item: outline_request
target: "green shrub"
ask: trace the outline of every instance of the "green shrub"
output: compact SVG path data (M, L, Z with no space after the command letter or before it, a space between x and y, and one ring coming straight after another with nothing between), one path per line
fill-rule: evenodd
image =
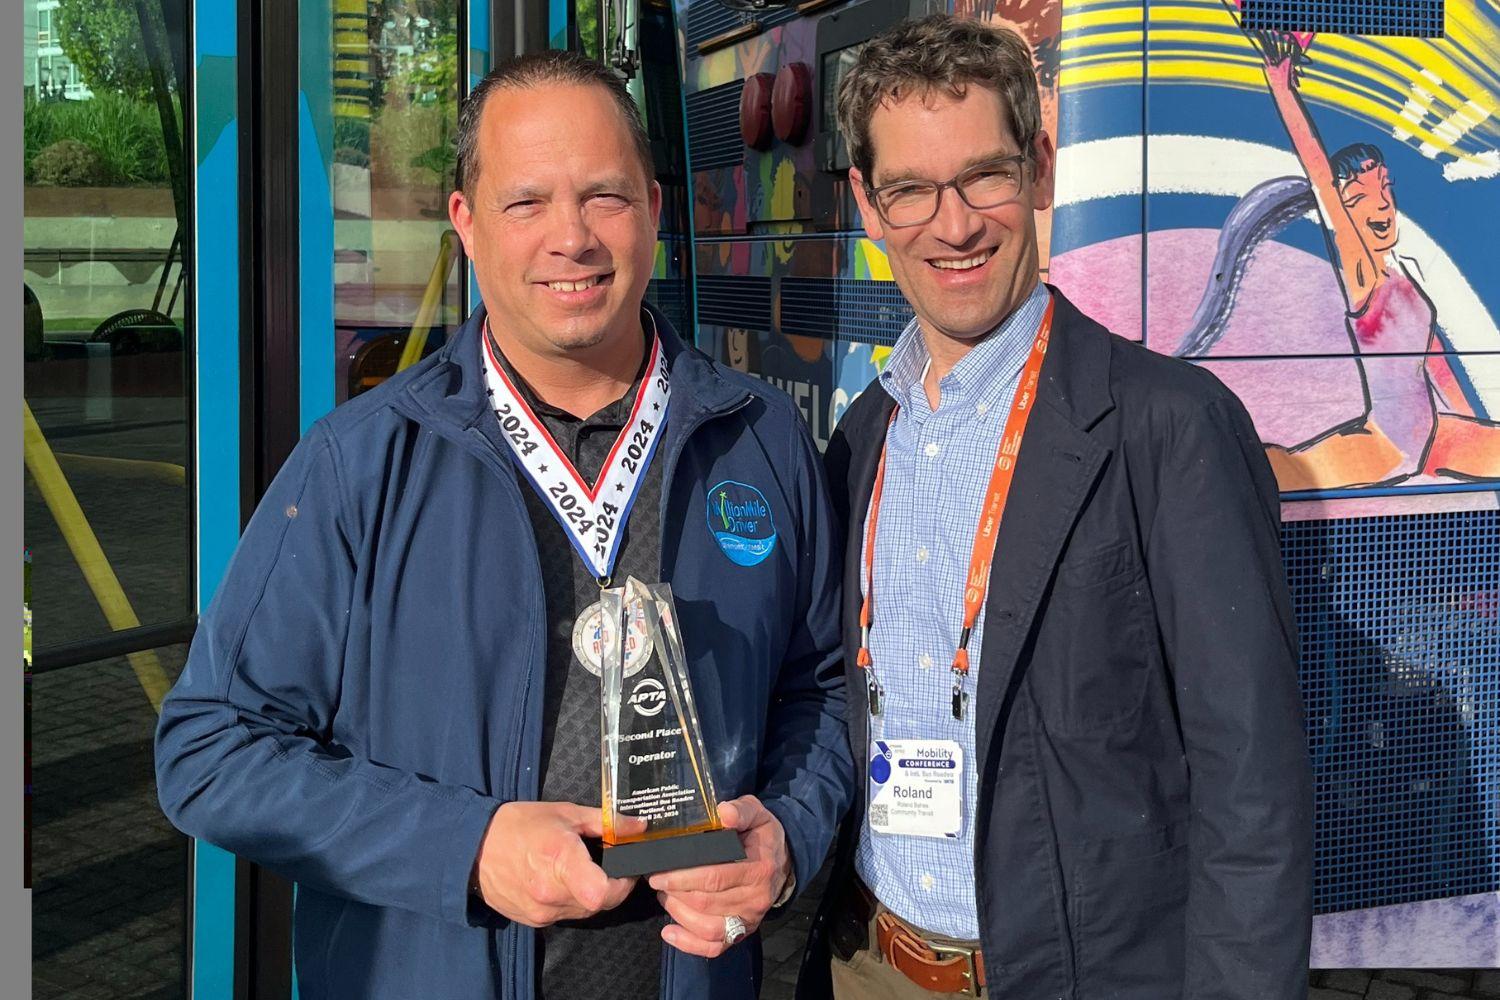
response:
M334 163L349 165L369 169L371 159L368 153L353 147L345 146L340 146L334 149L333 159Z
M452 131L450 109L434 106L394 106L390 102L378 114L372 125L371 144L371 157L374 174L373 186L377 188L402 188L448 183L448 179L435 171L444 165L440 159L423 158L435 147L447 143Z
M365 154L367 159L370 149L370 136L371 128L369 120L349 116L337 115L334 119L333 141L335 149L346 148L359 151Z
M90 146L76 139L65 138L49 145L40 151L33 162L33 171L36 183L46 186L90 186L102 183L104 176L104 168L100 157Z
M89 184L161 186L170 182L159 114L155 104L138 101L117 94L101 93L88 100L74 101L27 101L25 107L25 148L27 177L43 184L35 162L43 149L65 139L76 140L93 150L101 164L97 175Z
M111 184L157 184L169 182L169 176L160 118L155 106L112 94L101 94L88 101L78 102L79 107L67 133L85 141L99 153Z
M25 98L23 114L25 176L28 183L34 180L33 161L39 152L54 141L56 115L51 112L52 104L40 102L29 92Z

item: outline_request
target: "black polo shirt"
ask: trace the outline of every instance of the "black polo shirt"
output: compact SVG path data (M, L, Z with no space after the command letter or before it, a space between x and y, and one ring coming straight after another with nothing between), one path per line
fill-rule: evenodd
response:
M581 615L601 598L596 576L574 550L550 508L524 478L518 476L538 545L547 619L547 650L539 800L600 805L601 769L601 682L573 653L573 631ZM538 932L538 1000L571 1000L576 997L608 997L612 1000L658 1000L660 993L661 932L667 917L644 878L621 906L586 920L559 923ZM495 345L495 355L518 391L590 487L628 419L649 359L649 344L633 385L619 400L582 419L541 401ZM663 474L660 453L647 468L623 535L612 578L618 585L632 575L648 583L660 580L660 528Z

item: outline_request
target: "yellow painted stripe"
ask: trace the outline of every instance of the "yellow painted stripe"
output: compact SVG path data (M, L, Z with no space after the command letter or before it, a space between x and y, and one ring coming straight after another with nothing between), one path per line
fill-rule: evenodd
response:
M1141 83L1143 79L1143 70L1141 60L1134 61L1110 62L1103 65L1083 67L1076 69L1063 68L1059 74L1059 85L1061 89L1079 88L1126 83Z
M1458 147L1440 138L1433 130L1446 113L1431 114L1419 125L1399 118L1407 95L1374 88L1309 67L1300 89L1310 102L1358 114L1391 129L1399 127L1418 139L1452 155L1464 155L1462 138ZM1264 93L1266 85L1260 61L1253 53L1241 57L1221 56L1205 59L1200 49L1152 49L1147 64L1147 79L1157 83L1219 85ZM1085 87L1142 82L1142 59L1117 52L1108 54L1103 62L1096 63L1088 56L1074 56L1062 61L1059 76L1061 88ZM1468 135L1495 127L1495 118L1490 118Z
M1141 25L1144 20L1143 10L1139 4L1124 6L1114 9L1065 14L1061 20L1061 30L1065 40L1070 33L1084 32L1093 28L1128 24Z
M1071 52L1082 51L1095 47L1110 47L1126 45L1142 48L1145 42L1145 33L1139 29L1132 31L1115 31L1076 36L1064 36L1060 48L1062 53L1067 54Z
M1313 89L1320 85L1332 91L1346 91L1351 95L1363 95L1366 99L1389 108L1393 116L1404 105L1404 98L1396 99L1397 90L1394 86L1380 89L1355 81L1351 76L1331 73L1325 70L1309 67L1303 74L1302 90L1311 96ZM1264 89L1264 79L1261 68L1264 62L1253 51L1242 54L1214 54L1209 61L1237 67L1250 66ZM1163 46L1153 46L1148 59L1154 64L1158 61L1201 61L1205 53L1199 48L1176 49Z
M111 629L117 631L138 627L140 623L40 428L28 404L24 404L24 461ZM154 649L127 655L131 667L154 709L159 713L162 701L171 687Z
M1265 80L1257 62L1239 66L1188 58L1177 59L1161 58L1154 51L1148 63L1148 79L1154 82L1202 83L1205 79L1258 91L1265 91ZM1374 101L1343 86L1330 86L1313 77L1303 81L1302 92L1309 100L1350 112L1393 127L1398 117L1399 105L1392 106ZM1426 136L1425 130L1408 129L1416 135ZM1446 144L1434 142L1442 149Z
M1143 72L1144 53L1137 53L1133 59L1118 52L1062 58L1059 65L1065 70L1072 67L1117 62L1134 66L1139 77Z
M1495 69L1500 60L1500 4L1485 0L1495 14L1482 13L1474 2L1449 4L1445 40L1326 34L1318 34L1309 53L1315 65L1329 53L1338 53L1390 71L1402 81L1397 88L1404 103L1409 81L1417 78L1419 68L1434 72L1445 85L1461 95L1454 106L1500 92L1500 75ZM1152 5L1149 9L1152 30L1171 21L1203 25L1231 37L1243 35L1219 0L1206 0L1199 5Z

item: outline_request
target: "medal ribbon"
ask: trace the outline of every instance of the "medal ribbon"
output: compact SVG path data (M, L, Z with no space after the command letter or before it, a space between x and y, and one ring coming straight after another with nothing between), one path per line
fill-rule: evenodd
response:
M996 541L1012 483L1016 461L1036 397L1042 364L1049 343L1054 304L1050 298L1037 335L1023 368L1013 403L1006 421L972 548L964 596L964 609L959 642L951 667L954 676L953 717L961 718L964 698L963 684L971 666L967 646L987 592ZM877 469L866 526L864 570L865 593L860 610L861 642L855 662L865 671L871 714L879 715L882 689L875 674L869 644L873 610L875 539L886 465L886 448L884 444ZM887 435L899 411L899 406L891 412Z
M504 438L523 473L548 506L582 560L606 586L613 570L625 524L665 425L670 397L669 376L659 337L653 328L647 369L627 421L606 458L592 490L525 401L500 365L491 333L486 325L484 360L488 394Z

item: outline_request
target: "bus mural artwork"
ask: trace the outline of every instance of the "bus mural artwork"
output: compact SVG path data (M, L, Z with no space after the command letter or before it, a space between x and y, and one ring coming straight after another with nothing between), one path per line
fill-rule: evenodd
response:
M1240 202L1257 210L1236 220L1242 226L1222 231L1220 247L1241 248L1247 230L1268 226L1268 218L1316 208L1324 228L1345 306L1352 349L1358 356L1366 403L1363 415L1290 446L1270 445L1267 452L1283 490L1395 484L1420 474L1474 479L1500 477L1500 424L1476 415L1476 401L1467 395L1460 362L1447 354L1432 301L1422 289L1420 263L1400 251L1400 224L1390 171L1379 146L1358 141L1329 156L1300 95L1299 81L1311 35L1253 33L1252 38L1263 55L1269 89L1308 179L1278 179L1261 184ZM1197 315L1213 315L1223 282L1211 283ZM1208 331L1195 325L1178 352L1199 352Z
M1500 217L1500 129L1496 120L1500 81L1484 55L1500 42L1495 15L1477 4L1448 4L1448 37L1431 39L1335 36L1240 29L1238 5L1204 1L1170 7L1148 6L1135 93L1151 92L1144 150L1136 121L1121 125L1122 136L1062 151L1060 173L1074 200L1145 195L1147 230L1054 244L1053 279L1116 330L1136 330L1148 347L1203 363L1240 395L1251 412L1283 491L1328 496L1352 490L1398 493L1470 486L1485 490L1500 482L1500 304L1495 283L1485 279L1485 247ZM1132 142L1142 174L1107 183L1077 179L1111 146L1116 159ZM1140 302L1128 302L1108 276L1145 258L1146 291ZM1087 55L1091 36L1077 30L1063 44L1062 82L1067 110L1070 59ZM1493 491L1448 497L1451 505L1495 505ZM1382 512L1373 500L1360 513Z

